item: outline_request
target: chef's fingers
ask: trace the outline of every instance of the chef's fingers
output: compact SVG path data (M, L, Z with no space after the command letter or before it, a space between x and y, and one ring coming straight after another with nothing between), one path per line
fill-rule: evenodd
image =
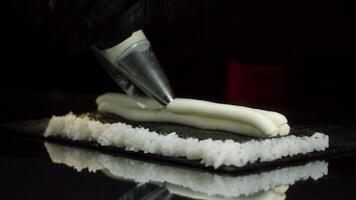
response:
M140 0L75 0L77 1L69 0L48 1L48 6L52 13L50 25L56 37L63 42L71 53L87 51L96 39L97 32L100 32L102 25L115 15L126 12L128 10Z
M202 18L202 12L204 5L204 1L202 0L140 0L124 13L118 13L104 22L102 27L97 31L94 43L97 48L104 49L112 47L129 37L132 33L140 29L151 27L158 29L162 29L168 25L176 24L185 28Z

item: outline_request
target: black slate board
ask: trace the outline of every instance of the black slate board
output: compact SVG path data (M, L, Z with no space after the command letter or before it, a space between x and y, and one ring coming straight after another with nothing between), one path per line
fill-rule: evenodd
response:
M310 135L316 132L323 132L330 136L330 148L322 152L314 152L307 154L303 154L291 157L287 157L270 162L258 162L241 167L227 166L222 166L217 169L210 167L206 167L198 161L190 160L184 158L170 157L151 154L146 154L142 152L129 152L121 148L113 147L101 146L94 142L80 141L73 141L59 137L54 137L44 138L43 133L48 123L49 119L42 119L40 120L35 120L19 123L15 123L3 125L7 129L12 130L12 134L20 134L38 140L43 140L73 146L77 146L94 149L111 154L117 154L134 157L138 159L148 160L152 162L157 162L187 167L198 168L210 171L226 173L238 173L259 170L268 170L272 168L281 167L288 165L300 164L311 160L328 159L354 153L356 152L356 135L352 131L356 129L341 127L321 127L307 128L300 126L294 126L290 133L299 136ZM130 124L135 127L144 127L162 134L167 134L175 131L179 136L184 138L189 137L194 137L200 139L205 139L209 138L216 139L231 139L240 142L244 142L253 139L257 139L252 137L237 135L232 133L221 131L208 130L173 124L163 123L140 123L125 120L119 117L103 113L92 112L83 114L93 119L108 123L117 122L122 122Z

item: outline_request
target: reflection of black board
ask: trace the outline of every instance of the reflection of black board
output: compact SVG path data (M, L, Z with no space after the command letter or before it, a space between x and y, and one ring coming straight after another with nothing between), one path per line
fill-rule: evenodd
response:
M182 165L197 168L203 168L206 170L233 173L258 169L268 169L272 167L285 165L295 163L303 162L307 160L318 159L323 159L335 156L339 156L356 151L356 135L349 130L345 130L341 128L327 128L309 129L298 127L292 129L290 133L299 136L312 134L316 131L324 132L330 136L330 148L323 152L315 152L307 154L303 154L291 157L287 157L270 162L258 162L241 167L227 166L222 166L215 170L213 167L206 167L198 161L194 161L183 158L170 157L151 154L147 154L140 152L129 152L121 148L113 147L101 146L94 142L80 141L73 141L58 137L44 138L43 133L48 123L48 119L44 119L42 120L30 121L22 123L14 123L10 125L6 125L7 128L17 133L39 139L44 139L53 142L74 146L78 146L92 148L112 154L118 154L122 155L133 156L139 159L150 160L157 162L164 162L178 165ZM134 127L141 126L160 133L165 134L175 132L181 137L194 137L200 139L205 139L209 138L218 139L231 139L235 141L244 142L255 138L243 136L221 131L206 130L185 126L173 124L151 123L134 122L125 120L113 115L96 113L87 113L86 115L93 119L108 123L117 122L124 122L133 125Z

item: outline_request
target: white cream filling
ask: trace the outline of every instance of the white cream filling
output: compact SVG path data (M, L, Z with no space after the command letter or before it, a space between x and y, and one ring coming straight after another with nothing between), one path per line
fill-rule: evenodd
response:
M121 147L128 151L142 151L142 152L174 157L181 157L192 160L199 160L206 166L213 166L215 169L222 165L231 166L229 165L240 167L250 163L254 163L258 161L272 161L283 157L309 153L315 151L324 151L329 145L329 139L327 135L320 133L316 133L311 136L298 137L293 135L283 137L260 140L253 140L242 143L236 142L232 140L213 140L211 139L199 140L195 138L181 138L174 132L167 135L160 134L141 127L133 127L122 122L110 124L92 120L87 117L78 117L72 114L68 114L60 117L52 117L45 132L45 136L60 136L75 140L83 140L94 141L104 146L112 146Z
M234 197L255 195L250 198L245 197L241 199L257 199L262 196L267 199L263 192L271 191L267 197L271 195L275 197L275 192L282 194L286 192L287 186L292 185L297 181L311 179L316 180L322 177L328 173L328 164L323 161L312 162L305 165L299 166L287 167L266 172L255 174L239 176L223 175L193 170L171 166L168 166L147 162L121 157L117 157L88 150L47 143L45 145L51 159L55 163L64 164L74 168L79 171L86 169L92 172L101 170L111 177L119 179L130 180L140 183L152 183L163 184L172 192L186 196L195 196L199 195L208 196ZM216 197L211 199L221 199Z
M102 112L112 113L132 121L153 122L167 122L191 126L204 129L221 130L256 137L270 137L287 135L290 130L286 117L279 113L240 106L215 103L201 100L176 98L164 108L156 102L152 100L147 100L147 106L143 109L140 107L125 94L115 93L107 93L97 98L98 110Z

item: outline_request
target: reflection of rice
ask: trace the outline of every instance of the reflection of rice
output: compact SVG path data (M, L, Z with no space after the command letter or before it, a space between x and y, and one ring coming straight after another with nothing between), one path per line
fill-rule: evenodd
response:
M194 199L215 200L285 200L286 198L286 194L285 194L288 189L288 186L280 186L274 189L267 191L263 191L247 196L230 197L226 197L219 195L213 195L213 196L198 192L193 191L188 188L181 187L174 185L168 184L164 186L169 190L170 194L171 193L182 196L187 197Z
M103 170L112 177L124 179L142 183L151 182L176 185L190 190L208 195L217 195L227 197L247 196L262 191L268 191L282 185L291 185L300 180L305 180L309 178L316 180L327 174L328 170L327 163L322 161L318 161L307 164L303 166L288 167L267 172L256 174L240 176L233 176L214 174L206 172L194 171L182 168L162 165L119 157L115 157L108 155L85 149L81 149L46 143L45 145L50 156L53 162L65 164L74 168L79 171L87 168L90 171L94 172L98 170Z
M87 117L77 117L72 114L60 117L52 117L46 130L45 136L60 136L75 140L84 140L95 141L104 146L109 146L124 147L128 151L142 151L146 153L158 154L166 156L179 157L183 157L192 160L199 160L207 166L213 166L216 168L222 165L244 166L249 163L253 163L257 161L272 161L287 156L325 150L328 146L329 142L328 136L321 133L316 133L310 136L297 137L293 135L279 138L273 138L261 140L252 140L247 142L241 143L230 140L224 140L226 141L208 139L202 140L191 138L184 139L179 137L174 133L166 135L161 135L144 128L135 128L129 125L123 123L105 124L98 121L91 120Z

